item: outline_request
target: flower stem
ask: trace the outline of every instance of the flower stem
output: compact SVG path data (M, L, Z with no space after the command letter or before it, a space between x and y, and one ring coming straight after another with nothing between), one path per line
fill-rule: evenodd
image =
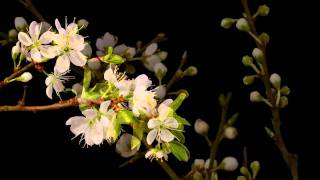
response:
M290 170L291 174L293 180L299 180L298 169L297 155L295 154L290 153L287 149L281 133L281 129L280 126L281 122L279 109L276 105L277 101L275 96L273 95L271 85L269 81L269 74L267 62L266 51L266 45L262 44L257 41L256 42L257 47L263 51L263 58L262 65L264 70L264 74L260 76L266 90L267 97L270 101L272 105L271 109L273 118L272 119L273 128L275 132L274 135L273 139L276 145L280 151L282 156ZM247 0L241 0L243 8L244 8L246 14L246 18L249 24L251 32L258 38L258 34L256 28L255 29L254 19L251 14L248 4Z
M211 171L209 171L213 168L214 160L215 160L217 151L219 147L220 143L223 138L225 126L227 119L227 113L229 105L231 98L231 93L229 93L223 105L221 104L222 111L221 114L221 118L218 131L216 136L214 140L213 140L211 144L212 144L210 151L210 162L208 170L206 174L206 180L210 180L211 176Z

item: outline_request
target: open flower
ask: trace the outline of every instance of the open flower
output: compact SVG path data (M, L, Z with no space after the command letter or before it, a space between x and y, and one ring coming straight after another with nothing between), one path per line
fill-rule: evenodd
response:
M139 117L142 114L148 117L151 117L154 113L157 103L155 99L155 92L146 90L151 84L152 83L145 74L142 74L137 77L134 81L134 87L133 96L132 100L131 105L132 110L135 116Z
M116 120L116 112L111 108L110 107L111 102L109 99L108 101L104 101L104 102L100 104L100 107L99 112L100 118L104 125L104 139L106 139L109 144L113 143L118 137L118 133L116 127L115 129L114 124Z
M175 118L171 117L169 117L169 115L172 110L169 106L172 102L172 99L167 99L160 104L158 108L158 117L150 119L147 124L149 129L151 129L147 136L147 142L150 146L154 141L156 138L159 143L162 142L169 142L173 141L175 137L170 131L171 130L177 130L178 126L179 126L178 122Z
M163 161L163 159L167 161L168 160L168 156L167 153L166 153L162 150L155 148L154 148L150 150L145 154L145 158L150 159L152 161L154 159Z
M58 49L59 55L56 62L55 68L61 73L68 71L70 67L70 62L77 66L84 66L86 63L87 59L85 55L81 52L84 48L85 46L84 37L78 34L77 34L79 30L77 24L73 23L72 23L68 25L64 28L61 27L60 23L57 18L55 21L55 25L59 33L55 35L54 42L55 42Z
M118 68L117 66L111 67L111 66L105 71L104 75L104 79L115 86L115 87L119 89L119 95L123 96L127 96L132 88L133 83L131 80L127 80L125 74L123 73L118 73Z
M41 22L39 25L37 22L33 21L30 25L28 30L28 34L24 32L19 32L18 37L18 38L22 45L28 48L29 55L27 55L27 60L31 61L32 59L36 62L41 62L46 58L53 59L56 55L56 48L53 46L49 45L52 41L54 37L54 33L50 31L48 31L44 32L40 37L41 26L42 28Z
M47 85L46 91L46 95L51 99L52 99L52 95L53 91L54 90L59 98L61 99L60 94L60 92L64 91L65 87L63 84L66 81L75 77L71 76L65 76L69 71L62 73L58 72L55 67L54 69L54 73L48 75L48 76L45 81L46 87Z
M162 51L158 52L157 53L158 47L157 43L153 43L149 45L143 53L143 58L144 56L143 63L144 65L148 70L153 72L154 70L154 66L159 63L161 63L161 61L165 60L167 56L167 52Z

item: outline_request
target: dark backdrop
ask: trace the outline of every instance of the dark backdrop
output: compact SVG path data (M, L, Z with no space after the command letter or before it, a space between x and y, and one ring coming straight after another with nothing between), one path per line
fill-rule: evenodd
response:
M55 18L59 18L60 22L64 20L64 16L68 16L70 20L74 17L87 19L90 23L88 29L81 34L86 35L93 41L108 31L118 36L121 42L133 45L136 40L148 41L160 32L167 34L170 41L160 44L160 48L170 53L165 63L173 71L177 66L184 50L188 51L188 64L197 66L200 72L196 77L186 78L184 82L177 84L174 89L181 87L188 89L190 96L183 105L179 113L193 123L197 118L202 118L211 124L212 136L216 133L220 111L217 101L218 95L223 92L233 92L230 112L240 112L240 117L236 125L240 134L235 141L224 140L218 154L218 160L229 155L236 156L241 162L243 145L247 147L249 161L259 160L263 166L258 179L290 179L289 173L277 149L265 133L264 126L270 124L270 112L265 106L249 103L249 95L250 91L261 87L260 83L254 86L246 87L242 84L242 77L252 71L241 66L242 55L250 54L255 45L245 33L220 28L220 20L224 17L240 17L242 10L240 1L228 0L210 1L129 1L51 1L34 1L34 3L46 19L53 24ZM20 175L27 177L41 177L45 179L52 177L91 178L101 177L105 179L167 179L167 176L156 163L150 163L146 160L141 160L134 164L122 169L117 168L124 160L114 152L114 146L103 145L100 147L82 148L78 144L78 140L71 140L72 135L64 123L69 117L80 114L76 107L62 110L46 112L17 112L1 113L0 135L1 139L0 169L1 175L10 175L10 179ZM310 76L317 73L310 70L315 51L309 50L308 40L316 39L309 29L313 28L314 21L306 19L314 13L306 9L303 3L287 1L256 1L251 3L255 8L257 4L267 3L271 7L270 16L258 19L258 32L266 31L270 34L271 39L268 51L270 71L279 73L283 79L283 82L291 88L292 93L289 97L289 106L282 113L284 138L290 151L299 153L301 180L306 178L305 139L311 136L306 131L312 119L306 116L309 111L309 105L306 100L313 97ZM186 144L191 152L191 159L188 163L178 162L171 158L169 163L182 175L189 171L194 158L206 159L209 155L209 151L204 140L189 127L186 132ZM36 19L16 1L3 1L0 13L0 31L6 31L14 27L13 21L15 16L23 16L30 22ZM37 75L30 83L27 104L46 104L53 103L45 95L44 75ZM0 104L15 104L22 92L22 87L18 84L13 84L1 91ZM10 47L0 47L0 80L11 71ZM223 174L222 179L235 179L236 172L229 175Z

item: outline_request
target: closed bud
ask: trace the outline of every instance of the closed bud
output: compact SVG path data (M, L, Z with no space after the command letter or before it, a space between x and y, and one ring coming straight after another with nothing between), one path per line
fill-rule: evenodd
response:
M78 27L82 29L86 29L88 26L89 22L85 19L81 19L77 21L77 23Z
M248 76L244 76L243 81L244 84L247 85L251 85L254 81L256 77L255 75L246 75Z
M253 62L253 58L247 55L242 58L242 62L244 66L251 66Z
M253 175L253 178L256 179L255 177L256 177L260 169L260 163L257 161L253 161L250 165Z
M88 67L92 70L96 70L100 69L101 65L101 63L99 59L97 58L92 58L88 60Z
M231 157L226 157L222 160L221 165L218 165L222 167L220 168L226 171L233 171L237 169L238 167L238 162L236 158L229 156Z
M241 174L247 177L250 176L251 176L249 170L244 166L243 165L240 169Z
M72 91L78 96L79 95L81 95L83 87L80 83L75 83L72 87Z
M274 73L270 76L270 81L271 83L274 87L275 88L278 90L280 89L281 85L281 78L278 74Z
M236 25L237 29L241 31L248 32L250 31L250 28L248 23L246 19L245 18L241 18L237 20Z
M282 95L289 95L290 94L290 90L288 86L283 86L280 91Z
M270 129L268 127L264 127L265 130L267 134L270 138L273 138L274 136L274 132Z
M41 34L47 31L51 28L51 26L48 22L44 21L42 21L41 24L41 29L40 34Z
M184 70L184 73L183 71L184 76L193 76L197 74L198 72L197 68L194 66L189 66L188 68Z
M264 56L262 50L258 48L254 48L252 52L252 56L254 57L257 62L262 63L264 57L262 56Z
M258 8L257 13L258 15L263 16L267 16L268 15L270 10L268 6L266 5L260 5Z
M15 79L17 81L23 82L27 82L31 80L32 78L32 74L28 72L24 72L22 75Z
M222 19L220 26L221 24L221 27L228 29L236 22L236 20L231 18L226 18Z
M286 107L288 104L288 98L286 96L282 96L280 99L280 102L279 107L282 108Z
M28 24L27 24L26 20L22 17L16 17L14 21L15 27L18 31L25 31Z
M12 47L11 55L13 60L16 60L18 55L19 55L20 51L20 45L19 41L18 41L15 46Z
M167 57L168 53L165 51L161 51L157 53L157 54L161 60L165 60Z
M231 126L227 127L226 127L224 131L224 137L231 140L236 138L236 137L238 133L236 128Z
M269 35L266 33L261 33L259 36L259 38L265 45L269 43L270 39Z
M198 170L200 170L204 168L205 162L203 159L195 159L194 162L193 167Z
M8 34L9 40L12 40L10 41L17 39L17 37L18 33L16 29L13 29L9 30Z
M160 63L155 64L153 68L153 72L154 71L157 78L161 81L164 76L165 76L167 72L167 68L163 63L159 62Z
M184 51L183 56L182 54L182 59L186 59L187 57L187 51Z
M90 58L92 55L92 49L89 43L86 43L83 50L80 52L88 58Z
M166 93L166 87L163 85L161 85L159 86L154 89L155 91L156 97L160 98L158 99L163 99L165 97Z
M250 101L253 102L260 102L264 99L258 91L254 91L250 93Z
M238 175L237 180L247 180L245 176L239 176Z
M200 134L201 135L205 136L207 135L209 130L209 126L206 122L201 119L197 119L194 125L194 126L196 133Z

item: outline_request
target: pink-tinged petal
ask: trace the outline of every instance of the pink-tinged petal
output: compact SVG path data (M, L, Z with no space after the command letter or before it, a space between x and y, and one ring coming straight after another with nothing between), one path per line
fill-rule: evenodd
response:
M56 92L59 93L63 91L64 91L65 87L64 86L60 80L57 80L54 84L53 82L53 87Z
M51 43L54 38L54 36L55 36L53 32L49 31L47 31L41 35L39 40L41 43L42 44L47 44Z
M153 43L149 45L144 52L145 57L146 56L149 56L153 54L154 54L158 47L157 43Z
M38 40L40 32L40 28L37 22L35 21L31 22L31 23L29 27L29 33L32 40L34 41Z
M47 46L41 46L39 49L42 56L46 57L47 58L51 59L55 57L59 54L58 49L56 46L51 46L45 47Z
M129 47L124 44L122 44L117 46L116 46L113 51L114 54L121 55L125 53L127 50L128 48Z
M100 109L98 110L102 113L106 113L111 102L109 99L108 101L104 101L104 102L100 104Z
M84 135L85 133L85 141L88 146L92 146L94 143L91 137L90 128L88 128L86 129Z
M144 65L149 71L154 71L154 67L156 64L161 62L161 60L159 56L155 55L150 55L152 56L147 57L145 62Z
M18 37L19 41L25 46L29 46L33 44L32 40L31 39L28 34L27 34L24 32L19 32Z
M68 25L66 29L66 31L67 31L69 36L73 36L74 35L78 32L78 28L77 24L73 23L72 23Z
M72 63L77 66L81 66L81 67L85 65L87 60L87 58L80 52L76 51L72 51L69 53L69 57Z
M117 43L117 37L112 35L108 32L106 33L105 34L103 38L104 43L104 47L114 47Z
M51 84L47 86L46 90L46 94L48 98L52 99L52 95L53 89L52 84Z
M62 28L60 23L58 19L55 19L55 24L57 31L58 29L59 34L65 34L65 32L66 32L64 28Z
M103 127L98 123L97 123L93 126L95 127L90 128L90 132L89 130L91 138L94 144L98 145L102 143L103 139Z
M174 136L169 130L165 129L161 129L160 134L160 139L165 142L171 142L174 138Z
M157 134L157 130L155 129L154 129L150 131L147 136L147 143L150 145L153 143L156 138Z
M40 52L37 48L32 48L34 49L31 49L30 53L32 60L35 60L33 61L40 63L38 62L42 62L42 57Z
M151 129L152 129L161 125L161 121L160 121L156 119L150 119L147 124L148 128Z
M143 89L147 89L150 85L151 87L152 82L153 81L149 80L148 76L144 74L139 75L137 78L136 76L135 83L135 87L138 88L136 87L141 87Z
M96 51L96 55L99 57L105 56L106 54L106 52L104 51Z
M53 77L54 79L53 75L49 75L46 79L45 82L46 86L48 86L52 83Z
M70 61L68 56L66 55L61 55L63 56L59 56L57 60L55 65L55 69L60 73L63 73L67 71L68 69L69 71L70 65Z
M75 136L79 136L77 135L84 133L86 128L88 128L88 123L87 125L85 117L81 116L70 117L66 122L66 125L71 125L70 129L73 134L75 134Z
M104 51L106 50L105 47L103 39L99 38L98 38L96 42L96 46L99 50Z
M166 119L163 124L167 127L172 129L176 129L180 126L179 125L176 119L172 117L170 117Z
M84 39L81 35L75 34L77 35L73 35L70 39L69 41L70 45L71 48L78 51L82 51L83 50L85 46Z
M97 112L93 109L87 109L83 111L82 112L82 113L86 118L91 120L92 119L96 117L97 116Z

